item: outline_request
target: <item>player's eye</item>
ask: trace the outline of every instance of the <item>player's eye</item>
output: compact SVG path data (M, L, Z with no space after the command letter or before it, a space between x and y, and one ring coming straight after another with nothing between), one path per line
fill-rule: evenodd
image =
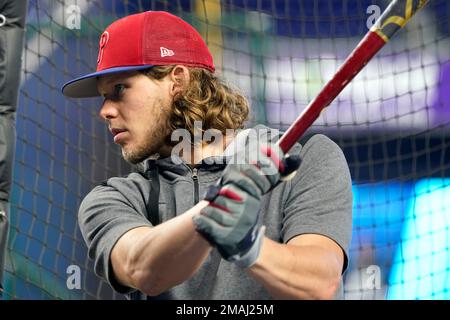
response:
M123 84L116 84L114 87L114 91L113 96L116 98L120 98L123 94L125 87L125 85Z
M103 94L102 94L104 102L102 103L104 103L108 100L116 101L121 99L123 97L126 86L125 84L115 84L112 89L112 90Z

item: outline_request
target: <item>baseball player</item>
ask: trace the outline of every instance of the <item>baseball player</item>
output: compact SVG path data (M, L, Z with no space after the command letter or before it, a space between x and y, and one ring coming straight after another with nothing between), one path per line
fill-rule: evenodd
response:
M261 125L243 130L249 111L248 103L244 96L216 76L212 57L204 41L195 29L181 19L166 12L149 11L128 16L112 23L100 37L96 72L74 79L63 86L63 95L76 98L102 96L104 100L99 113L108 126L114 140L121 148L124 158L139 169L125 177L113 177L93 189L84 199L79 210L79 224L97 275L106 280L114 290L134 299L324 299L342 298L342 275L347 266L352 217L351 180L347 163L339 147L324 135L315 135L303 145L297 144L287 157L275 144L279 137L276 131ZM199 121L202 133L214 133L214 139L195 140L196 125ZM180 149L180 137L189 142Z

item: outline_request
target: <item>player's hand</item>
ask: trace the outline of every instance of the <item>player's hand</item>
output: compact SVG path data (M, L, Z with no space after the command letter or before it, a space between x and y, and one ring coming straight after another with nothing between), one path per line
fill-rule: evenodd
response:
M275 145L258 147L250 157L241 158L239 162L227 166L218 182L210 187L204 200L210 201L208 206L201 210L201 213L193 218L196 229L211 243L216 246L224 259L234 262L241 267L246 268L254 264L259 254L264 232L264 227L257 224L262 196L273 188L288 174L293 174L300 164L299 157L285 157L280 149Z

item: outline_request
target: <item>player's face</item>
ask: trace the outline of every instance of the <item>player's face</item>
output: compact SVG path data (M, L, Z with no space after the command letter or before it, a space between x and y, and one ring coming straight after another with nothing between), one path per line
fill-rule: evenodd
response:
M133 163L141 162L153 154L159 152L164 146L165 139L169 134L168 117L173 98L170 93L171 83L168 77L161 80L155 80L141 73L135 72L129 72L116 75L101 77L98 82L98 90L105 99L99 114L107 122L115 143L121 146L123 155L126 161Z

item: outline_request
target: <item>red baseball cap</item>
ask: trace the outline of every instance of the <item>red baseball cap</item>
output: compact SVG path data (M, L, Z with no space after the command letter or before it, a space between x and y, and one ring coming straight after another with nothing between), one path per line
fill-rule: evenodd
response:
M64 84L61 91L65 96L77 98L100 96L97 87L97 79L101 76L127 71L147 69L153 66L179 64L187 66L204 68L214 72L215 68L212 56L206 44L198 32L190 25L178 17L164 11L149 11L131 15L118 20L108 26L100 37L96 72L79 77Z

